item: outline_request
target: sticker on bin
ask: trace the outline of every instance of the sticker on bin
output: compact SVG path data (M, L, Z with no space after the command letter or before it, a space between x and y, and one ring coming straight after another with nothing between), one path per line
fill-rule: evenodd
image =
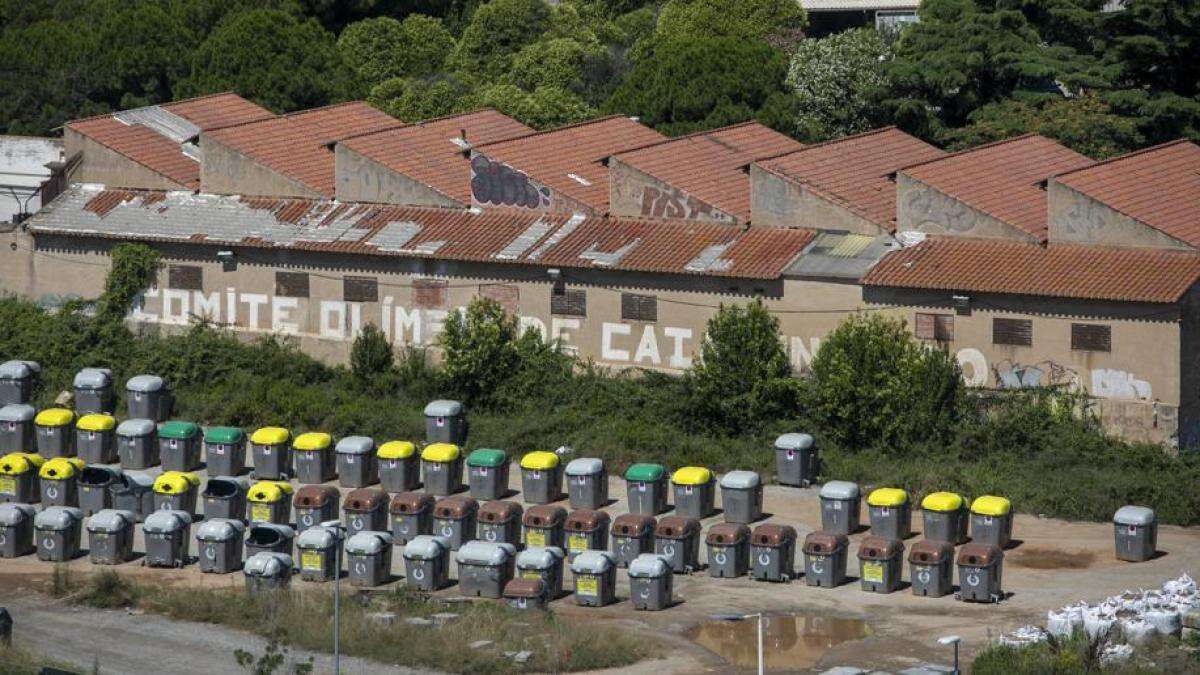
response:
M598 595L599 583L598 577L593 575L581 575L576 578L575 592L580 595L587 595L594 596Z
M251 506L251 519L257 521L265 521L270 520L271 514L270 506L266 504L255 504Z
M786 453L786 459L790 461L794 459L795 457L795 452L792 450L787 450Z
M225 446L221 445L213 445L208 449L214 454L221 455L225 454Z
M526 545L529 547L544 547L546 544L546 538L545 533L538 531L528 531L526 534Z
M875 583L883 583L884 571L884 564L880 562L864 562L862 569L863 580Z
M0 477L0 492L5 493L16 493L16 479L12 477Z
M588 538L584 535L573 534L568 536L567 542L569 551L582 551L588 549Z
M646 491L646 484L643 482L638 482L637 485L637 489L642 492Z
M321 568L321 556L319 552L309 551L301 552L301 569L308 571L319 571Z
M541 580L542 578L541 574L535 570L527 570L522 572L521 578L529 580Z
M693 493L693 486L689 485L685 485L684 488L685 494L690 495Z
M832 506L834 510L842 510L842 503L839 501L832 501Z
M436 417L435 419L435 423L437 427L441 427L445 426L446 421L444 417Z

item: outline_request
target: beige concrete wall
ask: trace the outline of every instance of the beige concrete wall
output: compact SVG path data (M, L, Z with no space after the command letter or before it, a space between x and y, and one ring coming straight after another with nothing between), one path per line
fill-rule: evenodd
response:
M217 194L237 194L255 196L322 198L320 193L259 163L244 155L208 137L203 132L200 136L200 145L204 159L201 170L201 192Z
M610 195L609 213L619 216L682 219L734 224L740 221L737 217L676 187L667 183L614 158L609 160L608 168Z
M1191 250L1193 247L1120 212L1096 200L1052 179L1049 183L1047 192L1048 208L1048 236L1050 242L1092 244L1101 244L1111 246L1147 248L1145 247Z
M99 183L115 188L130 188L176 190L186 187L73 130L65 126L63 130L64 135L65 157L69 158L78 153L82 153L82 160L71 175L71 182Z
M842 231L873 236L886 233L885 229L841 206L829 201L807 189L802 184L751 164L750 169L751 219L752 225L775 227L800 227L831 231Z
M470 206L449 197L433 188L394 171L381 164L350 149L339 143L335 148L335 180L336 198L343 201L350 201L451 208L466 208Z
M1037 239L1021 230L949 196L930 186L900 172L897 176L897 231L918 231L927 233L985 238L1015 239L1038 243Z

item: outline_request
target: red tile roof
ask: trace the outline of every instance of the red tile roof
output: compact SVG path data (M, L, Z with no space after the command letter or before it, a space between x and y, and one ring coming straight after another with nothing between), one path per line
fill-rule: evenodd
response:
M1130 217L1181 241L1200 247L1200 146L1182 139L1176 141L1134 152L1057 176L1055 181L1082 193Z
M267 120L216 129L205 134L206 139L217 142L242 154L254 161L327 197L334 196L334 153L328 145L346 137L403 126L398 120L362 102L349 102L295 113Z
M397 172L433 188L450 198L469 205L471 197L470 180L470 160L463 152L463 148L451 141L466 131L466 143L482 144L526 135L533 132L531 128L495 110L484 109L477 111L430 120L399 128L353 137L341 142L343 146L369 158Z
M1116 301L1166 303L1177 302L1200 277L1200 253L1145 249L1122 249L1070 244L1051 244L1046 247L1014 241L973 239L957 237L932 237L919 244L887 254L862 280L862 285L950 291L963 291Z
M760 161L759 166L768 171L803 184L813 192L827 200L837 204L889 231L894 231L896 214L896 187L890 178L900 167L946 156L945 152L893 127L888 127L803 148L788 154Z
M233 93L227 92L172 102L161 106L170 112L188 120L203 130L275 117L274 113Z
M601 162L611 155L666 139L661 134L627 117L611 116L499 142L475 145L474 152L523 172L534 180L601 213L607 212L609 192L607 169Z
M1025 135L974 148L902 169L902 173L933 187L943 193L1045 242L1047 233L1046 195L1040 184L1053 175L1094 164L1092 160L1049 139L1035 135Z
M616 154L614 158L743 221L750 219L749 176L741 169L754 160L803 147L800 143L757 122L748 122L720 129L692 134Z

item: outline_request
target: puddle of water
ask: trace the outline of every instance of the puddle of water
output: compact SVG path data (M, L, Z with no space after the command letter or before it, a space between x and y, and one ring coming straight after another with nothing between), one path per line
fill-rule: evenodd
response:
M1095 553L1081 550L1069 551L1050 548L1022 546L1010 557L1014 565L1027 568L1048 570L1057 569L1085 569L1091 566L1095 558Z
M764 621L764 635L763 640L766 668L771 669L797 669L811 667L831 648L842 643L867 637L872 633L869 625L863 620L799 615L801 616L768 616ZM740 621L713 620L699 625L686 633L689 639L717 654L738 667L757 668L757 621L752 618Z

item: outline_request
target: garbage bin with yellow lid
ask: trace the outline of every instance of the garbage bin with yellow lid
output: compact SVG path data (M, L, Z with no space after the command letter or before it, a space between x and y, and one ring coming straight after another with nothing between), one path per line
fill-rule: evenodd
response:
M49 408L41 411L36 415L34 421L36 434L37 454L47 458L76 456L73 427L75 420L75 415L73 411L63 408Z
M287 525L290 521L291 498L293 491L291 484L285 481L271 480L263 480L253 484L247 492L247 514L248 520L251 524L264 523Z
M40 497L38 471L45 461L41 456L33 453L16 452L7 454L0 459L0 502L26 503L30 504L40 502Z
M1013 514L1011 501L1005 497L990 495L986 495L977 498L971 502L971 535L972 543L990 545L1003 549L1008 546L1012 536Z
M290 444L292 435L286 428L269 426L257 429L250 435L250 450L252 458L254 478L265 480L277 480L291 477L293 473Z
M911 536L911 504L906 491L901 489L884 487L875 489L868 494L867 501L870 526L872 534L890 539L904 540Z
M463 458L459 446L448 443L433 443L422 449L421 456L424 490L433 496L448 496L463 490Z
M379 475L381 487L390 493L398 493L416 490L420 483L420 458L414 443L408 441L395 440L382 443L376 450L379 468Z
M335 474L336 458L331 434L321 432L308 432L297 435L292 444L293 463L296 477L300 484L321 484L333 479Z
M173 510L185 512L191 516L195 516L197 499L199 488L199 478L196 473L177 471L166 471L158 476L153 482L154 510Z
M532 504L547 504L558 501L563 497L562 467L558 455L552 452L534 451L524 455L520 462L522 481L523 501Z
M78 507L78 477L84 466L84 461L76 457L58 457L47 460L39 469L39 476L41 501L44 506L63 506Z
M968 519L967 503L965 498L958 494L944 491L929 494L921 502L923 517L923 538L935 541L945 541L955 545L962 543L966 540Z
M671 480L675 505L675 516L703 519L710 515L714 509L715 483L714 476L708 468L696 466L688 466L676 470L672 475Z
M109 464L118 462L116 446L116 435L117 421L112 415L98 413L93 413L80 416L76 422L76 440L77 456L87 464Z

